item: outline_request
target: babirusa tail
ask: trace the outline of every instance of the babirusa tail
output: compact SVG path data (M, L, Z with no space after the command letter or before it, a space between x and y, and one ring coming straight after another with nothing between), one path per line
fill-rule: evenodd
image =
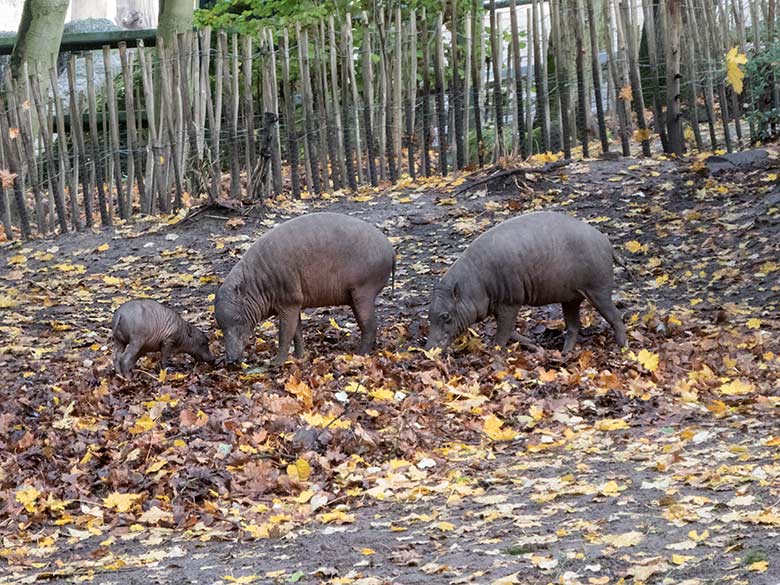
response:
M612 253L613 260L624 269L630 278L633 283L638 286L641 284L638 281L632 271L623 257L621 257L613 248Z

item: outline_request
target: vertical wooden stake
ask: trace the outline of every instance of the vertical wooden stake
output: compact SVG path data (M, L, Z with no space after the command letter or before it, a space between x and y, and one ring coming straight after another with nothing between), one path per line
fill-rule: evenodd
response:
M282 72L282 83L286 115L286 130L288 146L288 150L287 154L290 165L292 191L294 198L299 199L301 194L299 168L299 152L295 124L295 112L294 97L292 90L290 79L290 68L289 63L290 59L289 38L288 28L283 28L283 43L281 56Z
M430 93L431 89L430 84L430 53L427 18L426 11L423 6L422 13L421 42L423 46L422 91L423 92L421 109L422 135L422 156L423 172L425 176L431 176L430 143L430 139L431 135L430 130L431 123L430 118Z
M499 44L499 39L495 0L490 0L490 24L491 28L490 37L492 61L495 119L494 161L496 162L504 156L503 121L502 96L501 87L501 69L498 57L500 53Z
M448 144L446 126L447 119L445 107L445 83L443 67L444 61L443 36L443 16L441 12L437 15L436 28L436 51L434 63L434 72L436 80L436 108L438 123L439 167L439 171L442 176L448 174L447 152Z
M346 22L343 30L347 47L345 58L349 74L349 81L352 94L352 107L354 111L353 118L355 131L354 135L355 145L355 152L358 180L361 184L364 183L363 156L360 129L360 105L359 92L356 78L351 14L348 12L346 15Z
M519 39L520 35L517 18L516 0L510 0L509 4L510 16L511 42L515 87L516 113L512 118L517 121L519 147L522 158L527 157L525 118L523 106L523 86L520 48Z
M373 82L371 58L371 41L369 21L367 12L363 12L363 69L362 73L364 85L364 121L368 159L368 171L370 183L374 187L378 186L378 181L377 172L375 164L375 152L374 147L372 115L373 91Z

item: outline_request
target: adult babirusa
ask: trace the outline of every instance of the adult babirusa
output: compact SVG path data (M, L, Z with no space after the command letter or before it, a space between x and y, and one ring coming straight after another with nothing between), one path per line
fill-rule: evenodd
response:
M217 292L215 302L215 317L225 339L226 361L230 364L240 360L257 324L273 315L279 315L279 343L274 365L282 365L286 360L293 340L295 357L303 357L303 341L300 324L300 311L305 308L346 305L352 308L362 335L359 352L368 353L375 346L377 325L374 302L394 269L395 254L391 243L377 228L357 218L335 213L311 213L282 223L261 236L232 269Z
M563 352L568 353L574 348L580 327L579 309L583 299L588 299L613 328L618 345L626 346L625 327L612 299L614 251L607 237L590 225L564 214L549 212L536 212L508 220L495 226L477 238L434 286L429 311L430 326L427 348L446 347L471 325L493 315L498 325L493 343L504 347L510 340L531 342L515 332L515 320L521 305L538 306L561 302L566 328Z

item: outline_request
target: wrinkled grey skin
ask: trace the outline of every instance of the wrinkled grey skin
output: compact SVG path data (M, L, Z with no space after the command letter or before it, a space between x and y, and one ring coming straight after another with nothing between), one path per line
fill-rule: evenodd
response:
M129 378L138 358L148 353L161 351L160 367L165 369L171 356L180 353L187 353L197 360L213 364L215 359L209 348L209 340L203 332L185 321L171 309L151 299L140 299L124 303L116 311L112 320L112 335L115 346L113 360L115 370L121 375Z
M375 227L359 219L336 213L311 213L282 223L260 237L228 274L215 297L215 316L225 338L226 362L230 364L240 361L247 343L252 339L255 325L273 315L279 315L279 336L278 353L272 364L279 367L286 361L292 340L297 358L303 357L303 341L300 326L300 313L303 308L346 305L352 307L362 335L359 352L368 353L373 349L376 339L375 299L387 282L394 265L394 250L387 238Z
M583 299L588 299L613 328L618 345L625 346L627 341L623 322L611 298L613 286L613 249L607 237L588 224L564 214L549 212L535 212L508 220L488 230L473 242L434 287L429 310L430 327L427 348L446 347L472 324L494 315L498 324L494 344L504 346L511 340L531 344L530 340L517 334L515 327L516 316L521 305L538 306L561 302L566 328L563 352L568 353L574 348L580 327L579 309Z

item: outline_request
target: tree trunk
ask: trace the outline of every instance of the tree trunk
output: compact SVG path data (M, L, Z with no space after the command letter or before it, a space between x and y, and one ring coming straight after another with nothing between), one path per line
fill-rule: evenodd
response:
M63 31L65 17L70 0L25 0L22 15L11 58L12 71L15 78L19 78L22 63L27 62L29 70L34 73L38 71L47 71L53 64L58 53ZM46 92L45 86L42 90Z
M192 30L193 24L193 4L192 0L159 0L157 35L163 38L167 47L173 47L176 41L178 33L188 32Z
M680 42L682 27L682 13L681 0L667 0L666 4L667 24L667 66L666 70L667 76L667 128L670 151L678 156L682 155L684 148L681 118L680 89Z

